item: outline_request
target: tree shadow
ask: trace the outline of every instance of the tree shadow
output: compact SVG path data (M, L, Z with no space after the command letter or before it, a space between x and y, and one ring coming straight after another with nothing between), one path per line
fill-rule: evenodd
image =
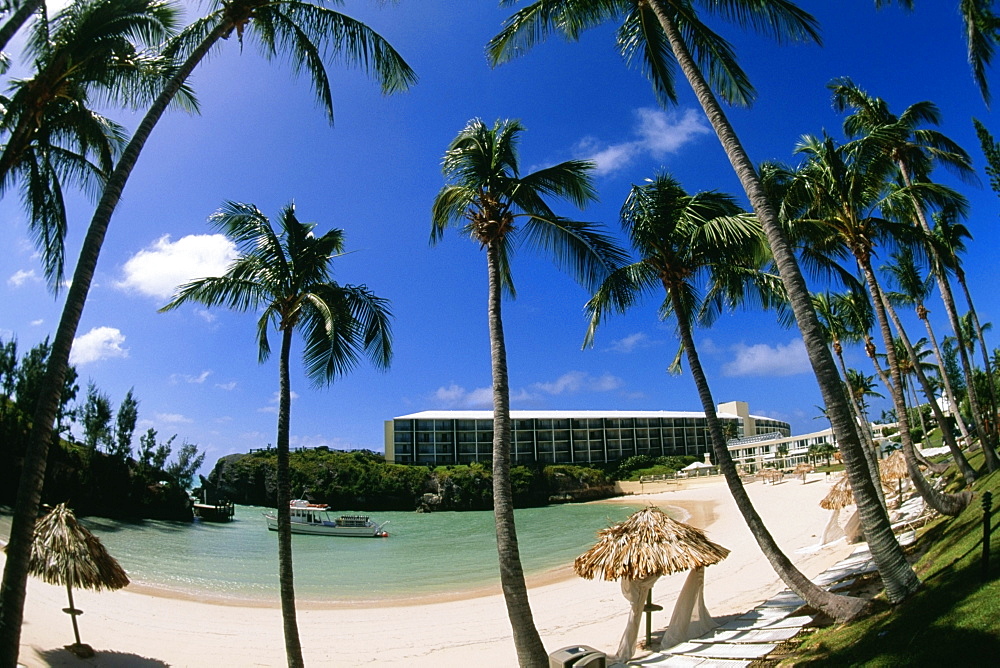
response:
M94 657L89 659L80 658L64 647L43 651L36 650L37 656L44 665L56 667L63 666L96 666L102 668L165 668L171 665L163 661L131 653L101 650L97 650Z

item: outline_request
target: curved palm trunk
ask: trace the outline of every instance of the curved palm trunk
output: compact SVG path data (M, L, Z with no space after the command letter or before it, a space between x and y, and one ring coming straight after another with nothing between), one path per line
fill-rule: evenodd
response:
M45 476L46 460L70 353L109 224L124 187L150 134L183 83L212 47L233 26L227 21L216 27L185 61L148 110L105 185L100 201L87 231L53 343L43 385L44 389L35 408L32 430L25 457L7 551L7 559L0 591L0 665L15 665L19 645L32 533L37 515Z
M895 354L891 332L880 288L867 255L856 254L857 262L862 271L868 288L879 329L886 347L886 356L892 383L890 390L899 423L902 448L911 480L918 492L929 506L941 514L952 516L959 514L971 500L971 491L956 495L939 493L931 487L919 469L910 432L910 423L903 394L902 376Z
M290 411L290 394L289 361L293 330L291 326L283 323L282 339L279 363L279 405L276 442L277 460L277 503L279 574L280 596L287 663L290 668L300 668L304 665L296 618L290 519L290 503L291 499L289 457Z
M24 0L23 4L13 13L0 29L0 51L5 50L9 42L13 37L34 13L44 4L44 0Z
M988 350L984 338L982 329L965 278L964 270L960 266L956 266L956 276L962 289L968 305L974 328L980 347L984 362L984 368L992 401L992 407L990 411L988 430L993 436L989 447L983 447L988 471L992 472L1000 469L1000 461L995 450L997 432L1000 427L997 423L998 402L994 376Z
M929 321L928 312L923 303L917 302L917 316L923 321L934 352L938 361L937 365L943 388L961 435L966 444L971 443L971 437L960 413L948 375L944 365L944 359L932 327Z
M727 446L725 437L715 411L715 403L695 348L689 317L677 289L665 283L678 321L678 328L691 371L705 414L716 459L738 508L763 553L772 567L785 584L812 607L842 622L856 618L868 611L869 603L863 599L833 594L819 587L803 575L781 550L754 507L745 489Z
M510 469L511 424L510 420L508 375L501 309L501 290L499 254L495 243L487 245L489 289L488 322L490 336L493 389L493 497L499 568L502 589L512 629L519 667L545 668L548 664L548 657L533 620L520 558L515 527Z
M958 445L950 424L934 397L933 393L925 373L921 367L915 351L909 339L895 310L883 294L884 304L914 368L914 372L942 432L942 437L967 484L971 484L976 478L976 473L969 464ZM933 469L939 473L944 471Z
M920 584L892 531L886 512L879 502L866 467L864 453L843 390L838 373L811 302L811 297L791 247L767 198L754 166L684 42L677 26L672 23L660 0L644 0L654 10L681 69L691 86L725 151L764 230L820 388L829 417L846 465L868 542L884 583L889 601L899 602L918 588Z
M934 272L942 301L958 343L958 351L965 376L974 423L984 449L987 468L990 472L1000 469L1000 461L994 449L996 445L996 438L993 426L984 423L978 395L974 387L972 369L968 354L964 348L964 334L961 330L958 313L950 283L943 270ZM926 235L930 235L932 231L922 204L914 198L914 205L919 225ZM897 161L905 186L912 186L912 178L906 162L901 160ZM990 389L996 406L996 396L992 376L990 376ZM987 360L985 368L989 368L988 354L983 343L983 354ZM971 299L967 291L967 299L972 309ZM955 271L962 271L959 266ZM938 265L944 266L939 260Z
M877 447L874 441L874 437L871 432L870 424L864 412L848 386L846 387L847 370L840 345L833 346L846 389L845 393L849 400L849 405L854 415L861 436L864 442L861 446L864 448L869 475L882 506L886 508L886 501L879 477L877 458Z

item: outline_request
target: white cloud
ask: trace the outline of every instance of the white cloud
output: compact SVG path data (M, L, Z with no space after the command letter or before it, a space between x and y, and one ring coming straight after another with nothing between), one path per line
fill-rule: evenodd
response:
M29 281L36 282L41 281L34 270L30 270L26 271L22 270L18 270L8 278L7 283L8 285L16 288L20 287L25 283Z
M638 332L616 340L612 341L606 349L607 351L627 354L639 349L646 349L659 343L649 339L648 335L642 332Z
M117 287L159 299L169 299L179 285L199 278L222 275L237 256L237 250L234 244L222 234L209 235L188 235L172 243L169 235L165 235L130 258L123 267L124 278L118 283Z
M483 387L470 390L453 383L446 387L439 387L432 396L432 400L435 404L444 408L459 408L475 409L492 408L492 387Z
M184 374L172 374L169 380L173 383L184 382L190 384L203 384L207 378L211 375L212 371L206 370L195 376Z
M154 417L157 422L163 424L184 424L193 423L192 419L188 418L181 414L161 413L156 413Z
M666 112L651 108L641 108L635 111L637 121L633 130L635 140L612 144L607 144L593 137L584 138L577 146L577 153L596 163L595 172L599 175L605 175L624 168L637 158L646 154L658 159L677 152L700 135L711 134L711 130L706 124L701 114L692 108L679 112Z
M30 322L30 325L36 327L40 326L45 323L43 319L38 319Z
M765 344L757 344L750 346L742 344L733 347L735 359L723 365L722 369L725 376L787 376L810 372L811 368L802 338L795 338L787 344L779 344L772 346Z
M610 374L606 374L596 377L580 371L571 371L561 376L553 382L545 383L536 383L531 387L548 394L555 395L576 393L584 391L591 392L604 392L616 390L623 386L623 381L619 378Z
M216 383L215 387L226 391L230 391L236 389L237 385L236 381L232 381L225 383Z
M74 339L69 361L72 364L80 365L108 358L124 358L128 356L128 349L122 347L125 337L120 330L110 327L97 327L85 334Z
M280 396L279 392L275 392L272 396L270 403L271 405L259 408L257 412L268 413L272 413L277 414L279 406ZM296 392L292 391L290 393L290 400L293 401L300 397Z

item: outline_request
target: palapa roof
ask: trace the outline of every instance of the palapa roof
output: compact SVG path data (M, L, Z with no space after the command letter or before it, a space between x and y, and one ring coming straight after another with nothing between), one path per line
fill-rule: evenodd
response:
M659 508L651 506L632 514L627 520L598 531L598 543L574 560L574 571L582 577L590 580L599 575L603 580L638 579L653 575L666 575L676 572L714 564L726 558L730 550L710 541L702 530L671 518Z
M806 462L803 462L796 466L794 470L794 474L809 473L814 471L813 465Z
M822 508L830 510L839 509L854 504L853 491L846 473L831 489L827 496L822 499L819 504Z
M77 522L73 513L63 504L59 504L48 514L36 522L29 565L30 572L50 584L63 585L69 581L71 586L99 591L103 589L113 590L122 588L129 584L129 578L117 561L109 554L97 537Z
M880 462L879 470L880 478L884 482L903 479L909 477L909 473L904 456L901 450L896 450L887 458Z

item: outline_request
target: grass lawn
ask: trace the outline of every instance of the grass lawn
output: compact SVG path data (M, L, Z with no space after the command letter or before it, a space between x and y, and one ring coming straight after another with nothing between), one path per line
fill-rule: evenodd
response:
M875 599L877 613L858 622L822 629L808 635L791 656L781 662L781 666L820 665L845 666L932 666L955 667L1000 665L1000 529L1000 472L978 479L973 488L977 496L959 517L936 519L919 532L919 541L910 549L915 560L914 568L923 585L913 596L897 606L890 606L881 594ZM993 509L989 577L984 581L982 573L983 527L983 494L991 491ZM982 454L978 453L969 462L978 470L982 465Z

